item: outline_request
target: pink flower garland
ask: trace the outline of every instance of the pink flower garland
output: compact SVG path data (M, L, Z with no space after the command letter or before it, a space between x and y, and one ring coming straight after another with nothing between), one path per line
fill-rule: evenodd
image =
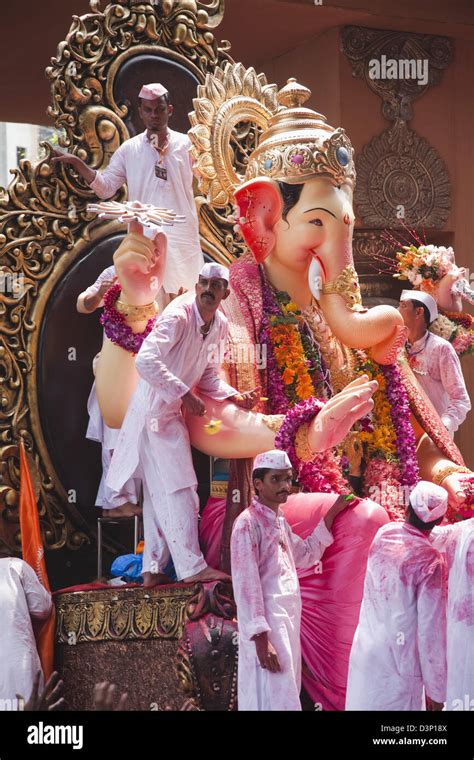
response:
M324 402L312 397L310 399L300 402L286 412L285 419L275 439L275 447L286 451L294 469L299 483L305 492L338 493L349 493L350 489L341 474L340 470L341 466L339 460L331 449L318 454L314 461L302 462L297 455L294 440L300 426L312 420L324 406Z
M124 349L134 354L138 353L144 340L150 334L157 316L155 316L149 319L143 332L139 333L133 333L132 329L126 322L126 317L116 310L115 304L121 293L121 285L115 284L107 290L104 296L104 309L99 321L103 326L107 338Z

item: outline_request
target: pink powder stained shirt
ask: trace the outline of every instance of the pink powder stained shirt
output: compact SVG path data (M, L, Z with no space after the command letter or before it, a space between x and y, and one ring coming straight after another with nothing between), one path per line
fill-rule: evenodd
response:
M369 553L361 612L350 655L346 710L382 711L387 710L423 710L423 687L430 698L438 702L444 702L446 697L446 566L443 557L432 545L428 537L416 528L405 523L388 523L377 531Z
M189 151L191 143L187 135L169 129L169 146L164 155L162 166L167 170L167 180L156 176L155 167L161 156L148 138L146 131L125 141L114 153L107 168L102 172L98 172L89 187L102 199L110 199L126 182L128 189L128 200L156 205L158 207L170 209L186 217L186 222L163 228L168 240L167 262L163 286L166 293L177 293L181 285L189 290L193 289L204 261L199 238L198 220L193 191L193 180L192 161Z
M117 440L106 484L117 492L134 473L139 471L140 445L150 446L166 492L171 493L183 488L196 485L196 478L192 464L189 436L181 409L183 396L189 391L195 389L214 399L221 400L235 396L237 391L220 378L217 357L222 355L227 338L228 327L226 318L220 310L216 312L209 334L204 338L200 329L204 323L195 301L171 307L156 321L151 333L144 341L135 362L140 379L131 400Z
M239 634L238 687L238 710L301 710L299 694L301 686L301 649L300 638L301 598L296 568L309 568L319 561L325 550L334 540L322 519L307 538L303 539L292 532L281 511L277 514L254 498L251 506L243 511L235 521L231 539L231 559L233 586L237 609ZM252 637L266 631L277 653L282 670L277 674L261 668Z
M450 342L428 331L422 338L413 343L407 350L409 363L418 381L438 413L447 430L453 435L465 419L471 408L470 399L466 388L459 358Z
M41 666L32 625L31 618L45 620L50 614L52 607L51 595L42 585L30 565L18 558L0 558L0 608L2 617L0 628L0 699L15 699L17 693L28 701L32 690L34 679ZM40 689L45 683L41 672Z
M447 645L447 687L446 710L474 710L474 519L471 518L455 524L433 528L431 536L433 545L440 551L445 553L448 569Z

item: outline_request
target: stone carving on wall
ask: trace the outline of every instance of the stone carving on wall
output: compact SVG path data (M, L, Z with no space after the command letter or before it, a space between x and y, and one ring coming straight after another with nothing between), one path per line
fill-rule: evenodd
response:
M451 194L449 175L443 160L426 139L416 133L408 124L413 114L412 102L423 95L431 87L440 83L444 71L453 60L453 43L445 37L349 26L342 29L342 48L352 67L353 75L364 79L367 84L382 100L382 114L392 125L379 135L373 137L356 158L357 180L355 202L359 218L365 228L394 228L404 226L437 229L443 228L450 212Z

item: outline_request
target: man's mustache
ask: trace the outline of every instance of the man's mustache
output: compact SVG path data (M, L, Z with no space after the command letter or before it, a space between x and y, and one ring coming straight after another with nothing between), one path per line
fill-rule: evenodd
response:
M214 295L212 293L208 292L204 292L201 297L208 296L212 298L213 299L214 299Z

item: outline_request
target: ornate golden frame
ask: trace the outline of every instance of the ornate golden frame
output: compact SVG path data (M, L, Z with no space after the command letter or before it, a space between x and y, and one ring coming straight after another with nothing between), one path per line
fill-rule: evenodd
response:
M46 448L38 407L37 374L39 326L50 297L63 273L82 253L85 247L110 235L118 227L92 220L85 209L93 194L85 184L65 167L51 164L52 147L45 143L47 156L36 164L22 160L8 188L0 197L0 262L5 282L8 277L21 283L20 293L0 292L0 372L3 378L0 408L0 540L15 554L20 548L17 511L19 491L18 442L23 437L32 464L45 547L50 549L77 548L92 534L83 518L69 502ZM124 60L143 53L160 55L181 63L203 83L207 74L230 59L228 42L217 43L213 31L223 18L224 0L162 0L159 5L133 0L119 0L99 10L99 0L90 0L91 12L80 17L74 15L71 28L45 72L51 83L51 104L48 111L57 129L65 130L60 145L75 153L96 168L106 167L111 154L129 135L123 119L126 114L113 98L114 80ZM204 198L198 198L204 249L219 260L228 262L232 257L219 230L220 220L212 209L207 208Z

